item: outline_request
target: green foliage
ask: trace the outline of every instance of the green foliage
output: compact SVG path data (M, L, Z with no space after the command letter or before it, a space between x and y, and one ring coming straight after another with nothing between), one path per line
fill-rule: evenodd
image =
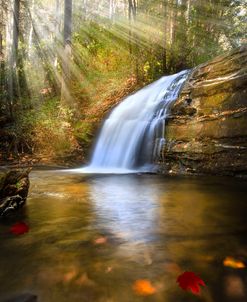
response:
M82 145L86 145L90 143L93 135L92 123L91 122L83 121L78 121L74 126L74 132L73 132L76 138L79 142Z
M15 186L16 186L17 189L20 189L22 185L20 181L18 181Z
M45 154L49 156L58 156L70 153L75 147L76 143L72 134L73 130L71 126L71 122L73 114L72 110L61 105L58 98L51 98L53 99L48 99L42 104L38 110L27 110L17 119L15 132L19 140L23 142L30 150L28 150L40 154Z

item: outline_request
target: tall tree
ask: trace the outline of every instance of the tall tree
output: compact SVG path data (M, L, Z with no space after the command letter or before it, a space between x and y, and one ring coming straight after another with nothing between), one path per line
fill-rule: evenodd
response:
M62 102L67 103L69 100L70 96L69 91L70 77L71 73L70 70L71 64L72 42L72 0L65 0L64 3L64 54L62 60L62 67L63 71L62 77L61 98Z
M136 1L134 0L128 0L129 5L128 8L128 12L129 28L129 45L130 53L132 53L132 46L133 30L132 32L133 23L136 19Z
M13 104L18 94L18 81L17 77L18 59L18 52L19 36L19 32L20 10L20 0L14 0L13 7L13 17L12 15L13 21L12 42L11 48L10 50L11 52L9 60L9 68L8 87L8 91L9 105L10 115L13 116Z
M30 25L28 37L28 54L30 58L32 45L33 39L33 26L31 21L30 24ZM31 15L33 15L34 5L34 0L31 0L30 7L29 7Z
M163 72L166 73L167 69L167 37L167 0L163 0L164 19L164 25L163 32L164 30L163 45L163 49L162 66Z
M59 35L60 37L61 18L61 2L60 0L56 0L55 11L55 40L55 47L59 47L58 46L60 40ZM58 55L55 51L54 66L55 67L57 67L58 63Z
M0 98L1 102L0 105L0 109L5 106L5 91L4 66L4 40L5 24L4 20L5 14L5 9L4 11L5 6L5 2L2 0L0 2L1 7L0 16ZM1 101L4 100L4 102Z

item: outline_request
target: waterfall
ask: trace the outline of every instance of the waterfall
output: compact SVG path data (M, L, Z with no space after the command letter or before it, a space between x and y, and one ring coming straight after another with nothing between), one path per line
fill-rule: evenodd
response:
M97 141L90 164L81 171L91 173L122 173L134 171L151 171L152 169L154 160L159 156L162 148L165 143L165 120L171 103L177 99L180 90L189 73L187 70L170 76L165 76L160 79L129 96L118 105L111 113L104 123Z

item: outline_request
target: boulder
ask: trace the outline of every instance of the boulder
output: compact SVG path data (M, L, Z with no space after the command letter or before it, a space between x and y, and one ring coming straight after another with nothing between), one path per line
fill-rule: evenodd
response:
M24 205L28 194L29 184L29 175L30 169L13 169L15 170L6 171L4 170L0 171L0 216L6 216L13 213Z

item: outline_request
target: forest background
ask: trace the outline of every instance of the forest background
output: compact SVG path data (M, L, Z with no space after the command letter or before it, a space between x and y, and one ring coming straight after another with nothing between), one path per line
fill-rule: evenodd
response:
M246 43L247 21L247 10L245 0L90 0L0 0L0 163L37 163L71 165L76 165L84 161L96 132L103 118L123 97L163 76L194 67L220 54Z

